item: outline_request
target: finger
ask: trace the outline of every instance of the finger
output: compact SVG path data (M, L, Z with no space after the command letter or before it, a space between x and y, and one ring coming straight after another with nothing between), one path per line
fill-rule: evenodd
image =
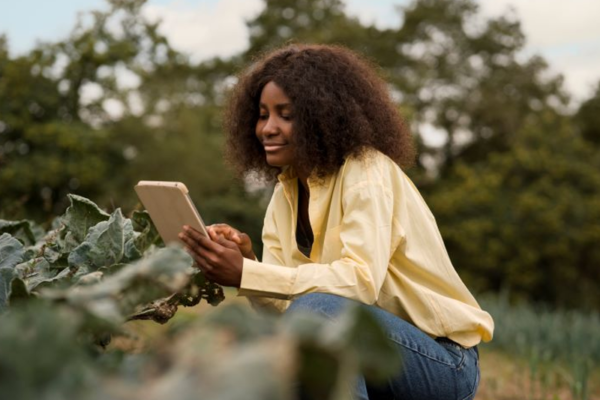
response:
M204 240L210 240L205 234L199 231L194 228L184 224L183 229L183 233L192 239L198 242L199 242L203 239Z
M237 235L239 236L242 232L241 232L237 229L232 227L232 226L225 224L214 224L209 227L213 228L216 232L223 233L226 238L230 240L232 240L233 237Z
M222 223L219 223L210 225L212 227L219 230L229 230L233 229L232 227L227 224Z
M217 243L224 247L231 249L238 249L238 248L237 244L233 241L227 239L223 237L220 237L217 241Z
M242 239L240 235L236 231L229 239L235 242L235 243L240 244L242 243Z
M194 249L194 254L198 257L205 261L209 266L211 270L215 267L214 266L219 264L222 257L222 253L224 250L223 246L219 246L221 250L217 253L197 245Z
M194 260L198 257L202 258L202 254L201 252L202 248L199 246L192 240L188 237L183 235L179 237L184 243L185 250L191 255Z
M188 226L184 226L184 231L187 235L189 237L200 246L209 251L218 253L223 251L222 246L206 237L199 232Z
M238 236L239 236L240 242L250 242L250 237L246 233L240 232Z
M181 241L186 249L193 253L195 253L196 244L195 243L187 234L183 233L179 233L178 236Z
M217 263L218 261L219 254L216 254L212 251L201 246L193 239L186 235L181 235L181 238L184 242L185 247L195 260L198 258L213 264ZM218 247L222 250L218 250L222 252L223 249L222 245ZM212 268L212 265L209 266Z
M210 229L218 233L226 234L230 232L231 232L232 228L229 226L225 224L214 224L209 226L208 225L207 229Z
M193 258L198 267L201 271L205 273L209 273L212 272L213 268L204 258L197 255L196 254Z
M207 235L204 234L204 232L202 232L188 225L184 225L183 228L183 232L187 233L190 236L195 239L199 237L201 237L207 239Z
M211 239L214 241L218 241L219 238L224 236L223 234L215 231L211 229L211 230L208 231L209 234Z

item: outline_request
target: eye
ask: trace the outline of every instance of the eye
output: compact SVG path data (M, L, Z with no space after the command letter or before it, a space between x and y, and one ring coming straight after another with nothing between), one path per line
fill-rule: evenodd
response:
M258 119L260 120L264 120L268 119L269 115L268 117L268 114L259 114L259 115Z
M291 121L292 119L292 115L290 114L283 114L282 113L281 118L286 121Z

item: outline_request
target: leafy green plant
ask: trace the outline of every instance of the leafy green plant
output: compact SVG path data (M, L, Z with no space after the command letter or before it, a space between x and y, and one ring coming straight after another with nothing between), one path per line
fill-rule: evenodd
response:
M279 400L296 399L299 385L317 399L340 400L349 398L353 380L360 373L373 382L383 381L399 369L400 356L370 313L360 306L351 307L334 323L315 315L294 314L281 318L255 312L239 304L219 308L205 317L177 319L152 340L144 351L128 351L110 338L128 340L127 321L147 319L162 323L174 317L179 305L194 306L203 299L214 306L224 299L222 287L203 279L186 252L176 247L164 247L146 212L135 212L131 218L124 217L118 208L110 215L82 196L69 195L71 205L48 232L28 221L0 221L0 396L17 400L75 398L85 400L107 399L156 400L168 398L230 400L238 399Z
M46 233L41 228L29 221L0 221L0 312L16 302L34 297L70 304L73 308L106 322L116 324L133 319L152 319L158 322L166 322L174 315L179 305L192 306L204 299L214 306L224 299L222 288L206 280L202 274L192 266L192 259L180 248L165 248L147 213L135 211L130 219L123 216L119 208L109 215L88 199L74 195L68 195L71 203L65 214L55 220L53 229Z

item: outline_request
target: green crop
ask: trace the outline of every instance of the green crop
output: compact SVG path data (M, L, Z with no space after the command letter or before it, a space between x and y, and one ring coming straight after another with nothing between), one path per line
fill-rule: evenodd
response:
M555 310L541 305L535 306L527 303L509 304L507 292L498 296L481 298L482 307L491 313L495 321L494 339L487 346L526 360L528 365L531 379L540 383L544 392L550 392L556 378L567 381L570 387L573 399L584 400L589 398L589 388L593 372L596 375L600 366L600 315L596 312L586 312L571 310ZM543 392L541 397L551 399L550 394L546 396ZM535 398L534 393L529 393L529 398Z
M158 322L165 322L173 316L178 305L190 306L198 303L203 298L214 306L224 299L223 292L219 286L206 280L200 272L192 266L192 259L180 248L165 248L147 213L135 211L130 219L123 216L119 208L109 215L88 199L74 195L68 195L71 203L64 214L55 220L51 231L47 232L29 221L0 221L0 312L4 311L14 303L32 297L38 297L70 304L80 312L93 317L106 324L118 324L131 319L152 319Z

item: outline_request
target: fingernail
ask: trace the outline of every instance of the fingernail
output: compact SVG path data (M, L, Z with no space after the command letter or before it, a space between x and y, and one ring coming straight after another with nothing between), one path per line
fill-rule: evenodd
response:
M189 231L190 227L188 225L184 225L183 228L185 231Z

